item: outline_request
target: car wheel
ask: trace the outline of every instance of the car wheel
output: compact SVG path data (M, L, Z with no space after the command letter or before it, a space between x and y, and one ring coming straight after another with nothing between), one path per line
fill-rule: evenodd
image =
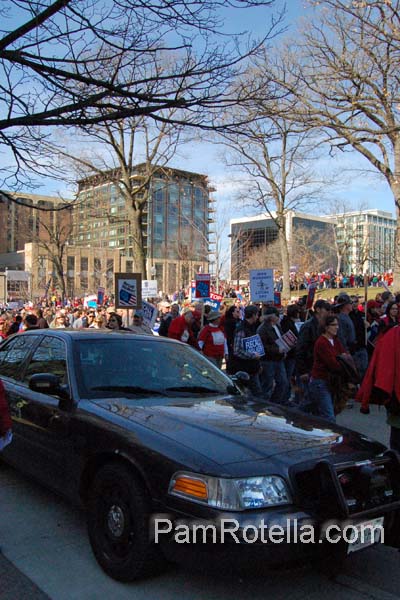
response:
M122 465L109 463L97 472L89 493L87 524L90 542L97 561L106 573L114 579L124 582L132 581L159 572L162 560L160 551L150 538L149 515L149 498L144 487L132 473L129 469Z

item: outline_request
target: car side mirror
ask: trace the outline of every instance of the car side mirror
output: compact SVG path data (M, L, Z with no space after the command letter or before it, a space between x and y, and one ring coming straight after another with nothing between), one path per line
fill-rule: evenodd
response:
M70 400L70 395L68 386L65 386L60 383L60 379L58 376L51 373L39 373L31 376L29 380L29 388L34 391L40 393L59 396L63 400Z
M234 383L239 384L245 385L249 382L250 378L250 376L247 372L241 371L239 371L234 374L231 378Z

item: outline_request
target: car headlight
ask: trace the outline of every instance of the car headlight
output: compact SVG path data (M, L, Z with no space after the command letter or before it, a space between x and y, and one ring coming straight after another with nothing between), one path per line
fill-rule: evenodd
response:
M242 478L236 479L218 478L182 472L178 472L172 477L169 487L169 494L180 497L215 508L227 510L241 511L249 509L255 509L288 504L292 502L290 493L285 482L281 477L274 475L259 477Z

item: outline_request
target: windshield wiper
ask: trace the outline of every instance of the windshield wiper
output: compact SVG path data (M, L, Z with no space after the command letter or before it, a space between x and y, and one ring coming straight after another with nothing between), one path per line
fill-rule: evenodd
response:
M150 389L138 386L108 385L100 386L91 387L89 391L110 391L123 392L135 394L158 395L164 395L164 391Z
M166 391L186 392L198 393L217 394L222 394L224 393L219 390L209 388L205 386L199 386L194 385L190 386L178 386L168 387L167 386Z

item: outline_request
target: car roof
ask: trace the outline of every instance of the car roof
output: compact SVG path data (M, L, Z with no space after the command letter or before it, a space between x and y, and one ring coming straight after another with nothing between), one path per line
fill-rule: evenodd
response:
M24 331L23 335L49 335L77 340L82 339L87 339L93 336L95 336L101 339L109 339L110 336L123 336L133 340L157 342L161 341L169 343L173 343L177 341L175 340L157 336L137 334L133 332L124 330L99 329L91 328L79 329L48 328L44 329L33 329ZM21 333L19 333L15 335L21 335Z

